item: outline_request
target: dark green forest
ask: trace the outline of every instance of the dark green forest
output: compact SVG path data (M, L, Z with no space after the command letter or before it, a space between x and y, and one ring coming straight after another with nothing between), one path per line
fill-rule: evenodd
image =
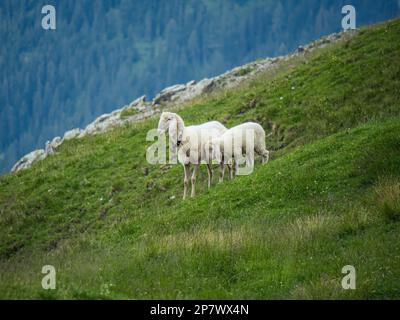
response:
M147 1L119 0L102 1L86 0L73 1L67 0L47 1L1 0L0 8L0 173L8 170L17 159L35 148L42 147L45 141L74 127L82 127L101 114L123 106L142 94L146 94L149 100L165 86L216 75L236 66L263 57L286 54L300 45L341 28L341 7L350 1L330 1L310 0L295 1L257 0L216 1L208 0L191 0ZM399 14L400 2L395 0L376 1L372 0L351 1L357 10L357 22L359 26L385 20ZM44 30L41 26L41 7L47 4L55 5L57 16L57 30Z

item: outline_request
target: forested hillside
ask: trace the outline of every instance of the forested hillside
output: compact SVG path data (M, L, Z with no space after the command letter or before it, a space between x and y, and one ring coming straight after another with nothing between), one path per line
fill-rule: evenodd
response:
M73 1L63 0L51 1L57 11L57 28L54 32L41 29L41 8L49 1L3 0L0 4L0 34L2 44L0 48L0 172L7 170L21 156L38 147L43 147L45 141L74 127L82 127L99 115L126 104L142 94L151 97L165 86L218 74L233 67L260 57L284 54L311 40L340 29L341 7L346 1L324 1L314 0L292 1L259 0L213 1L209 0L171 1L139 1L123 0L97 1L87 0ZM398 0L359 0L351 2L357 9L357 19L359 26L395 16L399 11Z

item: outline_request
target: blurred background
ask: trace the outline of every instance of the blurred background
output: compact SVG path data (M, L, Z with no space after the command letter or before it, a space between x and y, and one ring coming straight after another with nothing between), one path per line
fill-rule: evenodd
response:
M357 9L357 27L399 16L400 10L400 0L346 0L229 0L111 0L107 1L93 0L54 0L50 1L20 0L1 0L0 8L0 174L8 171L19 158L32 150L43 147L45 142L75 127L83 127L98 116L123 106L145 93L149 101L158 92L167 86L217 75L239 65L261 58L287 54L299 46L329 33L340 31L342 15L341 8L346 4L351 4ZM41 10L46 3L56 7L57 30L44 30L41 26L42 15Z

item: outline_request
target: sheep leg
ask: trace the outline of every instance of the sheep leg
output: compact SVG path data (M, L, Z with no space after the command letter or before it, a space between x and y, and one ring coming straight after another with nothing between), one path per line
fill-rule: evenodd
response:
M197 172L199 167L199 164L195 164L194 167L191 179L192 186L191 193L191 197L194 197L195 195L195 188Z
M233 159L235 166L235 175L237 175L239 170L239 161L238 161L242 156L242 150L239 148L238 148L234 150L234 159Z
M220 164L220 173L221 173L220 177L219 182L222 183L224 179L225 166L224 161L221 161Z
M228 165L229 168L230 178L232 181L234 178L234 163L232 160L231 164Z
M248 153L250 154L246 154L246 165L253 170L254 164L254 153Z
M212 188L211 187L212 175L213 175L212 170L212 164L210 163L207 164L208 180L208 189Z
M187 191L189 183L190 169L190 164L186 164L185 166L184 164L184 187L183 200L185 200L187 195Z
M235 170L235 174L236 176L239 169L239 164L235 159L235 167L234 165Z

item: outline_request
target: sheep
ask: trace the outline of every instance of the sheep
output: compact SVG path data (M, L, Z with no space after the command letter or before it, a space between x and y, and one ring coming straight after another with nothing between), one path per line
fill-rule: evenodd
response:
M193 163L194 167L191 178L191 197L195 197L195 189L196 177L199 167L202 162L205 162L207 166L208 180L208 188L211 188L212 172L212 159L209 152L205 148L205 142L210 139L218 137L228 130L227 128L217 121L212 121L199 125L188 126L186 127L183 120L178 114L169 112L163 112L160 117L158 128L159 134L163 134L168 131L170 138L173 142L171 151L173 152L177 150L178 156L178 161L184 166L184 188L183 199L186 199L190 172L190 165Z
M229 172L230 179L232 180L233 178L234 173L233 166L234 161L230 157L230 159L224 157L224 154L220 152L221 148L213 147L213 142L215 145L216 141L212 138L210 138L206 141L204 149L210 154L211 159L216 160L219 164L220 170L220 174L219 183L222 183L224 179L225 171L225 165L227 165Z
M237 175L239 168L239 160L243 153L246 155L246 163L248 167L252 168L254 163L254 152L262 156L262 163L265 164L269 161L269 152L266 148L265 143L265 131L259 124L252 122L247 122L234 127L228 130L218 137L211 137L206 144L206 148L210 148L213 158L217 159L221 164L221 176L223 181L224 166L232 161L232 157L235 163L235 170Z

